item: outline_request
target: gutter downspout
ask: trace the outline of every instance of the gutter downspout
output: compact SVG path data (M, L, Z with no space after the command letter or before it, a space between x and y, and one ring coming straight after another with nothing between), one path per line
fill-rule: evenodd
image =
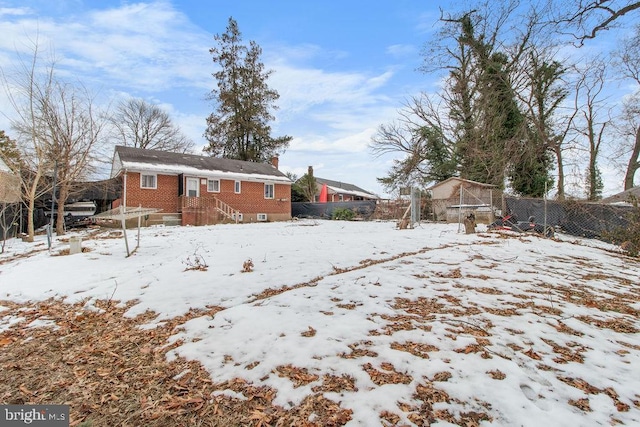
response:
M126 194L127 176L127 172L124 168L123 181L123 202L120 207L121 218L121 222L127 255L128 258L131 254L129 247L126 232L126 220L125 216L126 206Z
M124 169L123 180L123 204L124 208L126 208L127 202L127 196L126 198L127 192L126 194L127 188L127 169Z

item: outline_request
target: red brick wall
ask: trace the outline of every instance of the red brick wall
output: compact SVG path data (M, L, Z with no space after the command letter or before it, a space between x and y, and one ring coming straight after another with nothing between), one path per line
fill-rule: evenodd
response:
M126 179L126 204L130 207L136 207L140 206L148 208L156 208L161 209L165 213L174 213L179 212L178 181L178 177L169 175L157 175L157 188L153 189L141 188L140 181L140 173L128 172Z
M243 181L241 183L241 194L234 194L234 181L230 180L221 180L220 185L221 189L220 193L211 193L224 202L243 213L244 221L248 222L247 215L260 213L273 214L290 214L291 210L291 188L289 185L279 184L274 184L274 199L264 199L264 183Z
M264 213L268 214L268 220L285 220L291 218L291 186L284 184L274 184L274 199L264 199L264 183L256 182L242 181L240 194L234 194L235 180L220 180L220 192L216 193L207 191L206 180L200 179L200 197L215 197L242 213L244 222L257 222L257 213ZM126 179L127 185L126 193L127 205L133 207L139 206L162 209L164 213L174 213L180 211L180 199L178 195L178 176L157 175L157 189L145 189L140 187L140 174L129 172ZM186 188L186 182L183 188Z

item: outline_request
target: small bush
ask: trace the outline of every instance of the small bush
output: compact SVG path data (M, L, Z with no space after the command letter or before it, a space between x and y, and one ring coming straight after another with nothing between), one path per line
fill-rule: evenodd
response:
M332 217L331 215L332 220L345 220L350 221L354 219L356 214L353 210L346 208L336 208L332 213Z
M613 242L619 244L624 251L630 256L637 257L640 255L640 208L638 205L638 200L633 196L630 201L633 205L633 209L628 217L629 223L627 227L620 227L609 233L605 233L604 237Z
M243 264L243 268L242 272L244 273L253 271L254 265L252 259L248 258Z
M189 255L183 262L187 266L184 271L207 271L208 266L203 256L198 252L199 248L196 248L193 254Z

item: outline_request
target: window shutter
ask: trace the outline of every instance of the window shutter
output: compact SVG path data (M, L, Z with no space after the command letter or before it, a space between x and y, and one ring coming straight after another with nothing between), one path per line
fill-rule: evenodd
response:
M178 196L183 196L184 194L184 181L183 174L179 174L178 177Z

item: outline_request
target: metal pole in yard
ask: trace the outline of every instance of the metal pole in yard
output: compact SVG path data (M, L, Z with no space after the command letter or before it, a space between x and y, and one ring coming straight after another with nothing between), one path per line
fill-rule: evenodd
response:
M460 185L460 190L459 205L458 224L458 233L462 232L461 231L461 227L462 219L461 221L462 212L463 194L464 188L462 182Z
M54 212L57 208L56 197L56 185L58 163L56 159L54 166L53 178L52 199L51 204L50 219L49 224L47 230L47 236L48 248L51 249L52 243L52 239L54 223Z
M489 222L492 223L495 221L494 214L493 195L493 191L491 187L489 191L490 197L490 217Z
M126 229L125 210L126 208L120 204L121 221L123 232L127 254L127 257L131 256L130 255L129 247L127 238Z
M139 246L140 238L141 220L141 216L140 214L141 208L141 204L139 204L138 221L138 226L137 239L136 250Z
M545 182L544 202L544 218L543 231L543 235L546 236L547 232L547 193L548 189L547 188L547 182Z

